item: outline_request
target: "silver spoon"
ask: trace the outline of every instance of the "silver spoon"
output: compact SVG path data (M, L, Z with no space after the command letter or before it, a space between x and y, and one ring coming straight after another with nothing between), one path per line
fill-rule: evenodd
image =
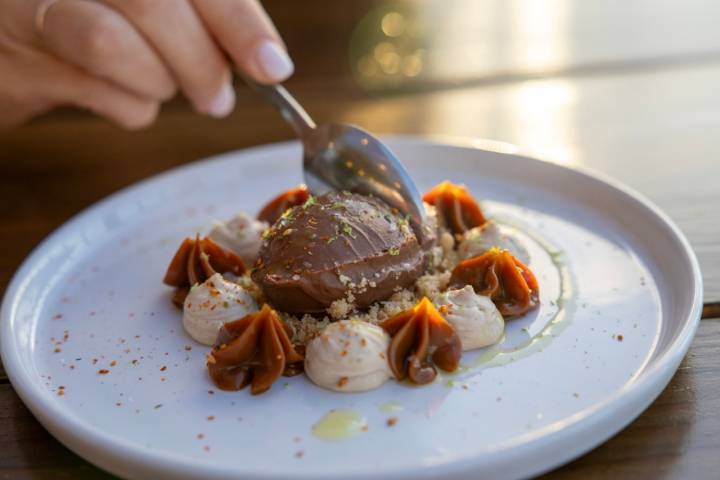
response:
M367 195L374 195L410 218L419 241L423 241L426 237L421 226L425 225L426 215L422 199L412 179L400 161L380 140L360 128L344 124L328 124L317 126L304 109L282 85L261 85L246 79L247 83L279 110L283 117L293 128L302 142L304 179L311 193L319 195L333 191L347 191Z

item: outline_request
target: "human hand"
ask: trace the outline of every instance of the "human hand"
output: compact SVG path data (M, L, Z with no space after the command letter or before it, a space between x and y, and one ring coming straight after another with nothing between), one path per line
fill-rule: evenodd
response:
M235 103L231 71L234 66L254 80L263 83L277 83L292 75L293 65L273 24L256 0L0 0L0 125L15 125L60 105L72 105L91 110L127 128L141 128L153 122L162 103L181 91L199 113L221 118L230 113Z

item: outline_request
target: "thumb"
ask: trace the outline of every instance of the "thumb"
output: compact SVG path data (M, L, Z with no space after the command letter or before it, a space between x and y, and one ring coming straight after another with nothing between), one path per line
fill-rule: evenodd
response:
M257 82L267 84L278 83L288 78L294 72L294 66L279 35L267 14L256 0L194 0L194 6L216 39L237 65L241 71Z

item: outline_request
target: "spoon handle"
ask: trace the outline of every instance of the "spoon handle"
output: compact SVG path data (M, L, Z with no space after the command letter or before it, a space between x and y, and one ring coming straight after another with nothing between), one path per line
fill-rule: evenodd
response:
M301 139L307 138L312 131L316 129L316 124L295 98L281 85L264 85L245 78L246 83L255 91L263 96L280 112L283 117L293 128Z

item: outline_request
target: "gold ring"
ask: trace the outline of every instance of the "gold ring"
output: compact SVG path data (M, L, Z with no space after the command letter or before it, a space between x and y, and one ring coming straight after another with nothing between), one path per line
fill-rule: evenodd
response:
M60 0L43 0L37 7L34 20L35 20L35 29L37 34L42 36L44 31L44 27L46 15L51 6L58 2Z

